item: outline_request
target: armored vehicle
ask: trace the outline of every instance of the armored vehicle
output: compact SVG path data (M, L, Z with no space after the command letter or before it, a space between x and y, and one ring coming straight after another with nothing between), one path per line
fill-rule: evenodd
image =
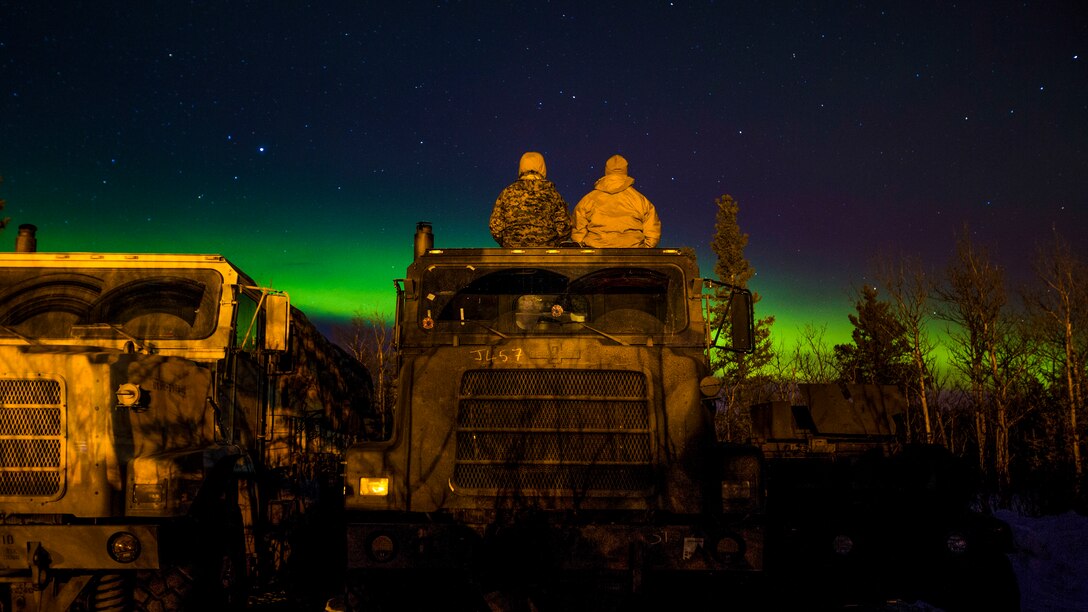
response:
M0 255L0 610L222 609L244 607L250 580L280 577L293 560L287 555L293 531L323 500L338 503L340 450L362 432L362 418L369 403L369 378L361 367L323 338L283 293L262 288L220 255L191 255L16 252Z
M707 301L693 252L671 249L526 248L522 249L435 249L429 224L417 230L417 258L398 281L395 333L399 371L393 433L387 441L357 443L345 452L348 565L355 581L344 607L402 609L415 605L474 606L469 591L547 609L604 608L603 600L583 598L583 583L608 584L610 593L655 593L698 577L720 585L759 573L764 551L759 523L760 469L755 451L716 443L709 406L699 388L707 375ZM738 289L716 291L733 306L738 345L751 335L751 295Z
M964 462L939 445L905 444L901 432L906 400L894 386L852 384L800 385L800 402L770 402L751 407L754 443L764 454L767 498L766 567L770 580L790 587L777 590L783 607L814 609L881 609L890 602L909 604L921 602L945 610L1019 610L1019 591L1007 554L1013 550L1009 526L974 505L979 484Z

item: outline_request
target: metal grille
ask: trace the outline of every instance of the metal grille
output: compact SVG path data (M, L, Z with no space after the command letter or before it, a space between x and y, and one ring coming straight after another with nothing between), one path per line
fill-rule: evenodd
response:
M457 418L457 447L454 483L463 488L517 491L522 495L567 492L579 494L606 494L645 490L651 486L653 442L645 377L642 373L624 371L546 370L470 370L463 376Z
M1 379L0 384L0 405L6 406L17 405L60 405L60 386L57 380L43 379Z
M646 398L645 377L639 372L621 371L554 370L510 369L506 370L472 370L465 373L462 381L461 392L463 396L483 395L504 396L531 396L564 397L570 396Z
M58 381L49 379L0 379L0 497L56 497L62 489L63 428L62 388Z
M512 458L520 462L544 462L560 460L568 462L591 463L616 462L630 463L642 461L650 455L649 440L641 432L578 433L577 444L571 446L572 437L569 432L523 432L515 437L506 432L467 432L458 439L457 459L492 461L495 457Z
M567 466L560 468L553 466L515 466L458 465L455 480L458 486L471 489L485 489L500 488L504 490L525 493L548 491L569 491L576 494L605 491L637 491L647 489L650 484L648 468L636 469L630 467L596 466L592 468Z
M645 401L567 400L552 398L529 398L522 400L492 399L481 400L467 399L461 401L457 424L463 427L478 428L534 429L545 428L626 430L633 429L648 429L648 414Z

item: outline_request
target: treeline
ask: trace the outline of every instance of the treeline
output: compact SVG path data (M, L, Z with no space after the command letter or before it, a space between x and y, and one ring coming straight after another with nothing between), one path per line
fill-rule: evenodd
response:
M853 327L850 343L831 345L824 325L807 325L792 344L776 340L773 315L757 320L757 351L749 355L720 354L715 359L727 382L718 420L720 436L742 442L748 433L748 406L768 400L794 400L797 383L868 383L897 385L910 402L901 433L903 443L930 443L944 446L976 465L987 489L1004 501L1025 500L1042 512L1087 506L1083 456L1085 359L1088 354L1088 265L1057 232L1035 253L1035 283L1023 288L1009 288L1003 271L965 227L957 237L954 254L943 270L931 272L910 256L873 262L875 283L860 286L849 319ZM737 227L737 202L727 195L717 200L717 224L713 247L718 257L717 274L722 281L745 286L754 272L742 254L748 238Z

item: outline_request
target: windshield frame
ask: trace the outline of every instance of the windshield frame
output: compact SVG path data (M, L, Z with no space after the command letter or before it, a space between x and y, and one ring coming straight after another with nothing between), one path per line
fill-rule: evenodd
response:
M687 330L690 325L686 291L687 280L684 269L672 262L521 262L515 266L508 262L432 265L421 271L418 309L415 315L414 327L426 333L443 334L487 334L502 337L525 337L585 335L639 337L673 335ZM612 321L604 320L607 313Z
M21 336L34 341L134 338L143 341L185 342L206 340L215 334L219 326L221 300L224 278L219 271L209 268L101 266L76 266L67 267L0 267L0 337Z

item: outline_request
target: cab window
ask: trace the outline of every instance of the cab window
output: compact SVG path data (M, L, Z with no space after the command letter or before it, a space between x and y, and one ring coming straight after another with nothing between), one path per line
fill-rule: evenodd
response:
M237 305L236 314L234 346L242 350L254 350L258 345L258 336L260 328L259 322L255 320L258 310L258 300L244 291L238 291L236 299ZM249 334L247 339L247 330Z

